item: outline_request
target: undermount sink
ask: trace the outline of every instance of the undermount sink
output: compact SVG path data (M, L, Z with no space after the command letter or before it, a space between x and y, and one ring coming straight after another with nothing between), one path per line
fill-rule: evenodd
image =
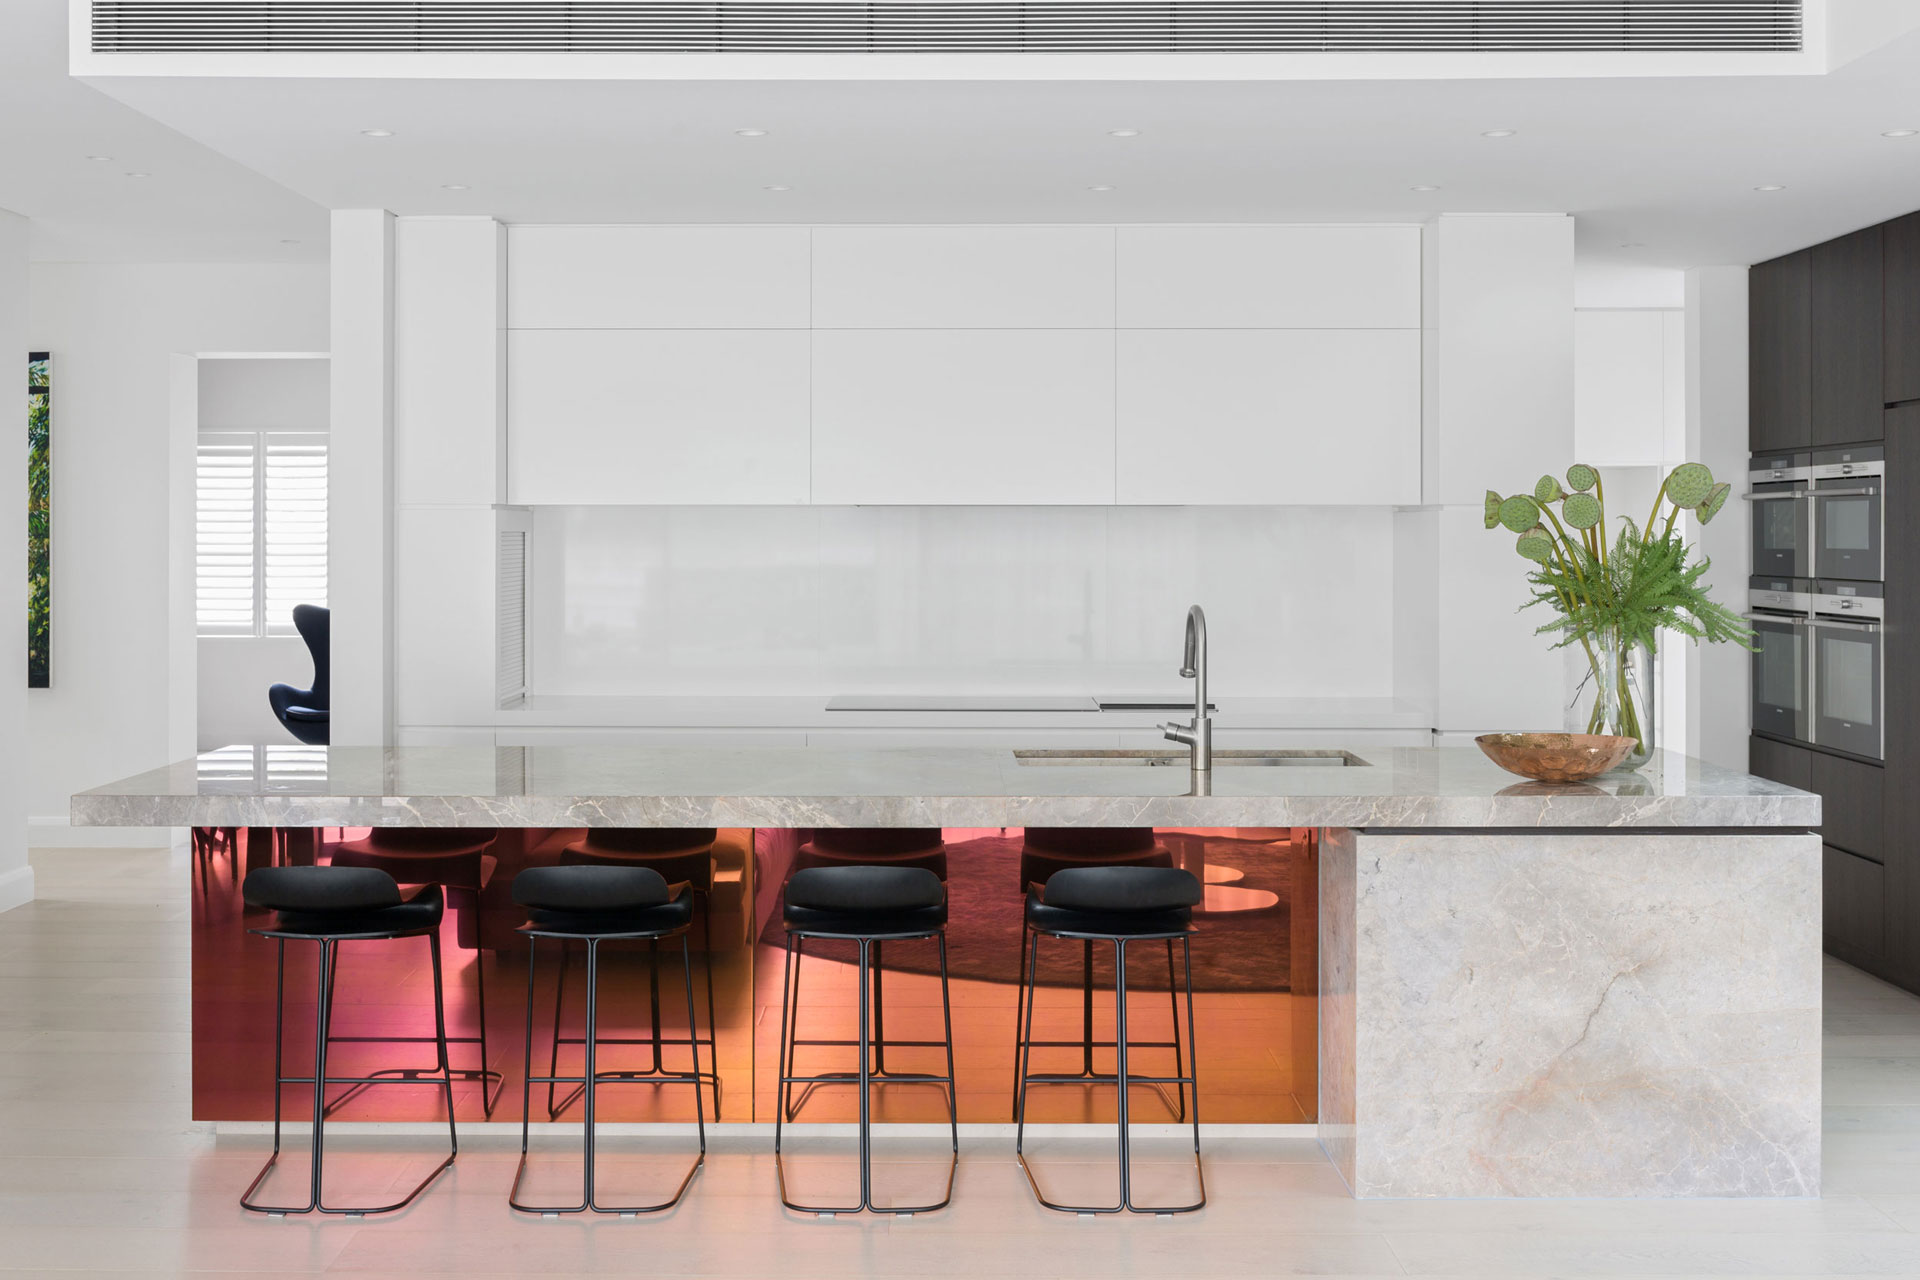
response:
M1024 766L1116 766L1184 768L1191 764L1188 751L1162 750L1036 750L1016 749L1013 753L1018 764ZM1216 750L1211 753L1214 767L1337 767L1368 766L1369 762L1347 751L1336 749Z

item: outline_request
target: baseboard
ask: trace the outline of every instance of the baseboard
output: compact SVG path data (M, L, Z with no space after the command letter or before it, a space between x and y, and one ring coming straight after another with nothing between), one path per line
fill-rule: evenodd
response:
M171 848L179 835L171 827L73 826L66 815L38 815L27 819L27 844L29 848L111 847L116 848Z
M1265 1138L1317 1138L1316 1124L1201 1124L1202 1139ZM327 1133L341 1135L445 1136L445 1121L353 1122L328 1120ZM603 1122L596 1127L601 1135L652 1137L693 1137L696 1131L692 1123L657 1123ZM1067 1123L1028 1124L1029 1137L1050 1138L1110 1135L1112 1126ZM770 1122L709 1122L707 1129L711 1137L773 1139L775 1126ZM1014 1140L1016 1127L1009 1123L961 1123L959 1129L962 1139ZM787 1125L786 1132L794 1137L849 1137L857 1135L857 1125L849 1123ZM913 1123L881 1125L886 1136L906 1138L946 1137L946 1125ZM519 1136L518 1121L462 1123L458 1127L462 1136ZM271 1121L211 1121L215 1134L251 1136L272 1133ZM1168 1124L1134 1124L1131 1129L1135 1138L1190 1137L1189 1126ZM581 1123L545 1123L530 1126L535 1135L580 1136ZM289 1132L305 1132L298 1122L286 1122Z
M0 913L30 903L34 897L34 872L31 866L23 866L0 875Z

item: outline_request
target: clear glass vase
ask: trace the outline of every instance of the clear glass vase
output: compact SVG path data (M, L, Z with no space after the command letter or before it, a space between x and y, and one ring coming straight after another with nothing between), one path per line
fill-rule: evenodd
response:
M1618 634L1610 632L1593 637L1588 645L1591 659L1567 709L1566 728L1570 732L1634 737L1639 744L1617 768L1624 770L1638 769L1648 762L1656 745L1655 722L1656 661L1654 652L1643 644L1623 645Z

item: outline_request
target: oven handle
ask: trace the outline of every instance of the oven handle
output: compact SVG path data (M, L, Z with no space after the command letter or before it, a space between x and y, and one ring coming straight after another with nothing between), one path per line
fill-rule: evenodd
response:
M1842 620L1821 616L1807 619L1807 625L1865 632L1879 632L1883 623Z
M1805 613L1775 613L1762 611L1746 612L1741 616L1746 620L1752 622L1762 622L1781 623L1796 627L1803 627L1810 624L1811 619Z
M1811 491L1805 489L1791 492L1744 493L1740 496L1747 501L1756 502L1787 500L1800 500L1810 496Z
M1840 497L1862 497L1877 496L1879 491L1876 487L1864 487L1837 489L1818 489L1813 491L1813 496L1817 498Z

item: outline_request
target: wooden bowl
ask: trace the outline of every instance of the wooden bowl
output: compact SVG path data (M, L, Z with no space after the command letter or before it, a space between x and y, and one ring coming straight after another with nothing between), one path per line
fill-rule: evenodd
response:
M1593 778L1618 766L1638 743L1634 737L1559 733L1497 733L1478 736L1475 740L1485 755L1498 766L1516 775L1550 783L1574 783Z

